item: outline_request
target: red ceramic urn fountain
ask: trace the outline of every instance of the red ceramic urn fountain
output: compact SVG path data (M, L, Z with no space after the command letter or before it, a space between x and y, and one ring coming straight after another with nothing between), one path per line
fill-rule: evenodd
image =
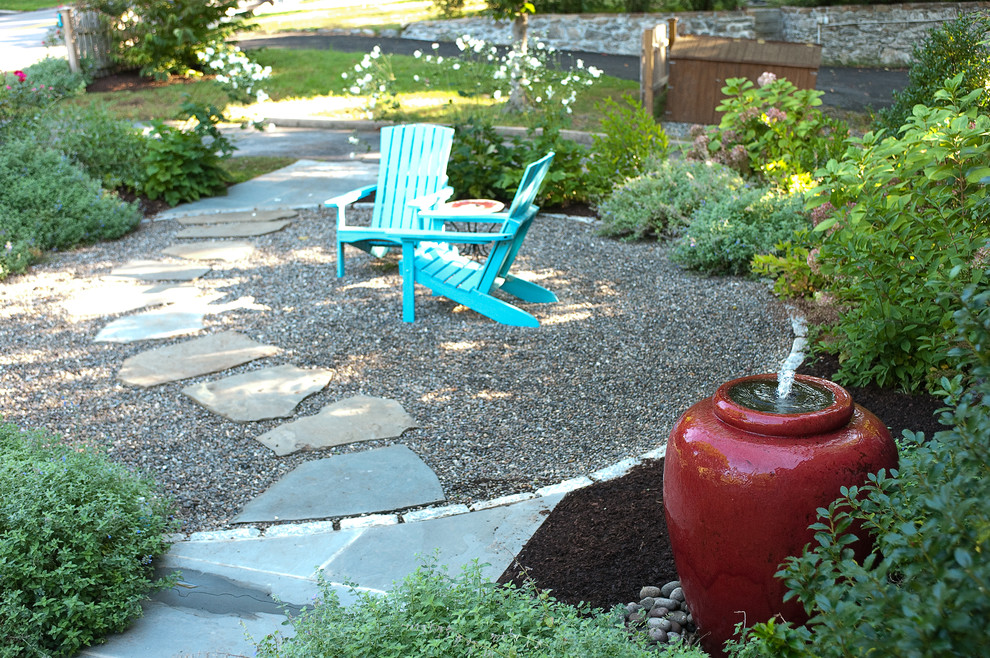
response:
M865 483L868 474L897 467L897 449L884 423L855 403L845 389L827 380L797 375L793 386L808 397L795 408L776 407L777 374L739 378L722 385L713 396L694 405L680 419L668 441L664 467L663 496L666 519L679 579L706 651L717 657L739 621L751 626L779 615L790 622L803 623L807 618L796 600L782 601L787 587L774 576L785 557L798 555L815 534L807 528L817 520L816 508L826 507L840 495L840 487Z

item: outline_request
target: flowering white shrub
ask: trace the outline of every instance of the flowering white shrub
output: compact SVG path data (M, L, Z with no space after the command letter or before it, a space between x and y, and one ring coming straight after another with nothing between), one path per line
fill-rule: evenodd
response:
M268 94L260 87L260 83L269 78L271 74L271 67L261 65L253 61L236 46L221 42L216 42L197 52L197 58L216 74L216 80L222 84L233 97L239 100L263 102L269 98Z
M439 43L432 43L432 53L414 52L414 57L432 66L434 72L427 76L413 75L413 81L428 89L454 90L460 97L475 98L497 105L509 98L514 83L520 86L527 106L547 112L570 114L578 92L583 88L591 85L602 75L602 71L592 66L586 67L581 59L576 60L574 69L565 70L560 65L558 52L538 39L531 39L532 46L526 53L513 50L503 51L489 43L466 35L454 41L461 54L455 57L439 56ZM399 107L390 60L377 46L354 67L354 73L345 73L341 76L351 84L346 90L353 95L368 95L368 115L381 118ZM476 106L471 112L481 112Z
M378 119L385 119L393 112L398 110L400 106L395 89L395 83L396 79L392 69L390 57L382 54L380 47L376 45L369 54L365 54L361 62L355 65L353 76L345 72L341 77L351 83L347 90L352 95L367 95L366 111L369 118Z

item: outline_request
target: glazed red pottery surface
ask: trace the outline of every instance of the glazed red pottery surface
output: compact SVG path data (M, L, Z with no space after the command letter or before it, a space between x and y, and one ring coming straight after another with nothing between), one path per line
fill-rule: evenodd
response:
M807 413L783 414L755 411L735 403L728 394L734 385L756 379L777 381L774 373L737 379L722 385L712 398L697 403L682 416L672 432L666 450L663 481L664 508L677 571L705 650L717 657L739 621L749 626L779 615L795 624L807 621L801 605L793 600L784 603L785 585L773 576L786 556L799 555L806 544L814 542L809 526L817 521L816 509L827 506L839 496L841 487L865 483L868 474L897 467L897 449L884 423L855 403L843 388L826 380L798 375L795 380L827 389L834 401L823 409Z

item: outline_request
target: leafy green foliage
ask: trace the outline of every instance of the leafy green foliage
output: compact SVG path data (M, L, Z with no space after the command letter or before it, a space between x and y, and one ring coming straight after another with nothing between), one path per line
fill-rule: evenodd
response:
M239 0L213 0L209 2L197 0L84 0L82 7L100 12L109 25L111 34L119 36L116 59L124 66L139 68L142 76L166 77L170 74L184 74L198 67L197 52L208 44L226 41L237 32L247 29L242 15L238 13Z
M458 577L450 577L434 558L428 560L384 597L364 592L355 593L357 601L344 607L331 587L321 580L322 599L312 608L289 620L296 633L293 637L271 634L258 645L258 655L269 658L374 656L378 658L450 658L482 656L521 656L555 658L644 658L659 655L643 646L643 640L627 636L619 610L606 614L563 604L531 587L518 588L498 585L485 580L477 563L465 567ZM704 654L695 649L675 649L663 654L672 658L701 658Z
M926 40L914 46L908 84L903 90L894 93L894 104L879 111L876 120L877 129L883 128L890 134L894 134L909 119L916 104L929 105L936 92L942 88L946 79L962 74L962 80L959 89L963 94L983 88L990 76L990 46L986 40L990 27L990 15L983 11L973 11L961 14L956 20L944 23L930 31ZM990 104L990 94L983 94L977 102L985 113Z
M455 127L455 139L448 164L449 183L454 189L457 198L492 198L507 202L511 200L527 165L554 150L556 154L536 202L545 206L562 206L587 200L584 169L585 147L561 136L559 127L551 123L544 127L528 129L526 137L508 140L497 132L491 123L471 118Z
M117 238L134 229L142 217L135 207L102 190L98 182L87 175L63 154L38 145L30 138L6 142L0 153L0 280L11 273L21 272L42 257L44 250L64 249L100 240Z
M463 15L465 0L432 0L432 4L437 11L440 18L446 19L459 18Z
M875 474L863 487L844 489L840 498L819 513L819 522L813 525L817 545L808 547L801 556L790 558L778 576L786 579L790 597L796 597L811 616L808 629L754 627L750 637L756 638L752 652L734 653L739 658L764 655L827 658L842 656L883 655L931 657L975 655L988 645L983 621L990 613L990 563L984 558L990 550L990 382L990 291L973 285L952 298L954 330L950 358L959 375L941 380L941 391L952 408L942 413L941 422L952 428L938 433L926 442L923 435L905 432L905 441L915 444L902 454L899 472ZM861 563L855 560L850 546L857 538L850 530L858 526L874 536L873 553ZM772 653L772 648L786 646L788 652ZM756 645L768 650L757 654Z
M785 195L768 188L746 188L735 194L726 194L703 201L701 207L695 211L686 232L677 240L671 256L672 260L689 268L712 274L749 274L752 258L757 254L774 253L776 245L792 238L797 230L810 228L810 221L803 211L803 197L799 195Z
M669 141L663 127L655 122L652 116L633 98L626 96L622 105L611 99L606 99L598 108L604 115L601 126L601 133L594 135L588 166L589 174L587 178L588 194L594 198L609 194L617 184L642 173L648 161L665 158L669 148Z
M89 80L84 74L72 72L67 60L59 58L47 57L27 67L24 71L32 86L45 87L53 91L58 98L63 98L83 93Z
M24 71L0 72L0 142L22 133L31 127L60 97L55 90L33 84Z
M774 245L774 253L755 255L751 264L753 274L774 278L774 292L780 298L807 298L824 289L826 282L814 260L815 253L806 246L795 242L807 233L799 231L795 237L795 241L789 240Z
M172 206L182 202L222 194L231 178L221 163L233 152L233 147L216 125L223 117L217 108L186 103L184 113L189 129L168 126L160 121L153 121L147 151L141 161L145 171L141 190L151 199L163 198Z
M603 224L599 232L603 235L628 240L641 239L651 236L675 235L687 228L692 216L707 200L734 193L747 183L732 169L715 163L679 160L665 160L658 163L645 163L646 173L624 182L599 204L598 212Z
M754 172L764 180L787 190L804 190L810 183L810 174L832 158L841 155L848 128L845 123L829 118L818 109L823 92L815 90L801 90L787 80L764 72L757 85L745 78L729 78L722 91L727 97L717 108L723 115L719 126L696 138L688 157L704 160L720 153L729 154L721 160L727 164L746 163L739 170L743 173ZM747 158L744 162L736 153L744 150Z
M140 603L150 591L168 584L167 580L153 580L151 561L168 550L164 534L175 527L170 518L170 503L158 493L151 482L136 477L91 449L79 449L59 443L58 438L39 433L21 432L12 424L0 424L0 654L3 658L25 656L70 656L109 633L122 631L141 611Z
M958 293L967 285L988 285L988 269L977 255L990 239L990 205L984 180L990 173L990 116L981 112L978 104L979 90L963 95L961 74L935 94L936 107L917 106L898 138L869 133L849 149L841 161L831 161L819 173L822 183L816 191L818 203L827 201L836 209L832 217L818 224L816 230L824 234L819 261L824 274L831 278L830 290L844 309L832 332L842 365L836 380L856 386L871 382L913 390L923 387L930 376L946 366L949 346L944 337L951 326L952 309L943 293Z
M99 180L106 189L140 189L143 172L140 162L147 148L147 141L139 130L131 122L118 119L102 105L94 103L87 106L77 106L63 105L43 119L35 134L52 148L60 151L82 167L90 176Z

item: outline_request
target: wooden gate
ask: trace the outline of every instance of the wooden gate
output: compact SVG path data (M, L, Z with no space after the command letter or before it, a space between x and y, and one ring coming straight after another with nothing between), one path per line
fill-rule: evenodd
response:
M63 28L71 70L80 73L82 60L87 60L89 73L95 77L101 77L113 72L116 66L114 59L114 46L109 27L99 13L91 11L80 11L68 7L59 11L60 21Z

